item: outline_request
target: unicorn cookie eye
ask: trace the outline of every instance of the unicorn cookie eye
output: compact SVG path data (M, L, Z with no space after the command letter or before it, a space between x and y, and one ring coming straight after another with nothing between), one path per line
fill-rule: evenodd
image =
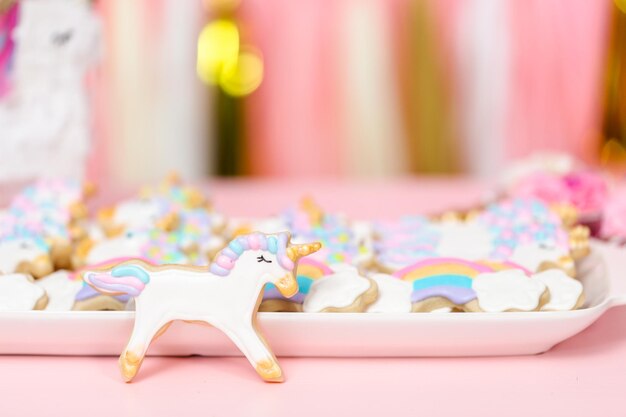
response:
M71 38L74 32L70 29L65 31L54 33L51 40L54 45L57 46L62 46L68 42Z
M31 245L27 242L21 242L20 245L20 249L24 249L24 250L32 248L31 247Z
M266 260L262 254L261 256L257 257L257 262L273 263L272 262L272 261L267 259Z

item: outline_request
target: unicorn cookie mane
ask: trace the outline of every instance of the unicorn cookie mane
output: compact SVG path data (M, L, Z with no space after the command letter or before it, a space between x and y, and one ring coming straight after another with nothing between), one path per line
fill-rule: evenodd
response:
M213 263L210 266L210 272L222 276L227 276L235 265L238 258L247 250L266 250L273 254L275 254L280 265L289 270L293 269L294 264L288 255L287 250L288 242L289 238L287 233L283 233L267 236L261 233L254 233L246 235L240 236L232 240L225 248L218 252Z

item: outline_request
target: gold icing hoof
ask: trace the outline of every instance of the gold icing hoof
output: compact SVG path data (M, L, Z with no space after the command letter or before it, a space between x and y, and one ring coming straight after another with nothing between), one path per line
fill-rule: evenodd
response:
M125 381L126 382L131 382L136 375L142 362L143 358L136 354L131 351L127 351L121 356L119 360L120 370Z
M277 362L271 359L267 359L257 363L256 368L257 373L267 382L283 382L284 380L282 373L282 371Z

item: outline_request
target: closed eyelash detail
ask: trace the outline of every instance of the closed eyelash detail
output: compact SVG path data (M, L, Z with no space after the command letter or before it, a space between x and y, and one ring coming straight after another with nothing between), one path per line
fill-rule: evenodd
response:
M261 262L272 263L272 261L270 260L265 259L263 255L257 257L257 262Z

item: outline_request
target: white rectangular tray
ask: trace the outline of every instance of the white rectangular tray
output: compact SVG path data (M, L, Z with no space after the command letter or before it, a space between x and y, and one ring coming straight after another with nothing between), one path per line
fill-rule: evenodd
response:
M626 304L626 250L594 242L592 254L579 265L580 276L585 288L586 300L584 309L562 312L501 313L462 313L456 314L434 313L393 314L337 313L259 313L259 326L275 353L280 356L367 356L371 357L392 356L475 356L536 354L548 350L556 344L582 331L613 306ZM0 313L0 354L101 355L119 355L131 333L134 312L59 312L34 311L18 313ZM147 350L149 355L187 355L228 356L240 355L239 351L220 331L211 327L177 322Z

